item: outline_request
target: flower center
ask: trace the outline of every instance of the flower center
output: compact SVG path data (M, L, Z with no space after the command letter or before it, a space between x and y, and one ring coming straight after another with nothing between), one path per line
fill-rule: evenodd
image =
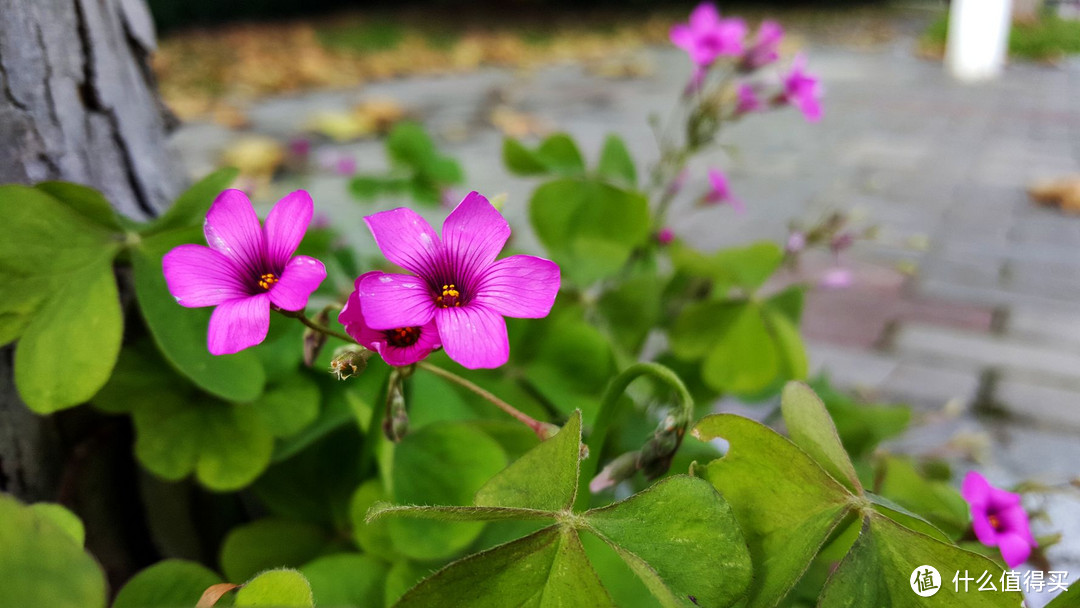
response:
M420 327L413 326L393 329L384 331L387 342L392 346L400 348L409 347L417 343L420 337L421 331Z
M264 290L268 290L275 284L279 281L279 277L273 273L265 273L260 276L258 282L258 286Z
M461 295L454 284L442 284L441 295L437 295L435 301L436 305L443 308L457 307L461 307Z
M995 514L988 515L988 520L992 528L996 531L1001 531L1002 527L1002 522L999 516Z

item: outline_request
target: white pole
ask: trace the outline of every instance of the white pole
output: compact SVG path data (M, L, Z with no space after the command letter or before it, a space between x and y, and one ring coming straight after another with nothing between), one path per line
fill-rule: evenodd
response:
M946 56L946 67L953 76L960 80L970 82L994 78L1000 74L1005 61L1011 17L1011 0L951 0Z

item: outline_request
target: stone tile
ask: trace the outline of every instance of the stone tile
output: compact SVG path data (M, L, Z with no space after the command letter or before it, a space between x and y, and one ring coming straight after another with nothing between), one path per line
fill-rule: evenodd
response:
M993 398L996 405L1003 408L1019 420L1035 427L1080 432L1080 378L1077 378L1071 389L1044 383L1035 383L1016 378L1015 374L1005 376L995 384Z
M883 399L906 403L917 407L931 409L940 409L948 402L956 400L968 408L974 403L980 386L980 373L974 365L962 366L927 365L917 361L902 360L895 368L877 387L877 392Z

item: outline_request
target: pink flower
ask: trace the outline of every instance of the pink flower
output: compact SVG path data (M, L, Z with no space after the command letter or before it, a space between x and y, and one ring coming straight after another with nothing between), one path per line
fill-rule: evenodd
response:
M770 20L764 20L760 25L752 45L744 53L739 64L739 69L745 72L754 71L777 60L779 56L779 46L784 34L783 28L777 22Z
M674 239L675 235L672 229L668 227L663 227L656 233L655 237L657 241L660 245L667 245L671 243Z
M367 216L365 220L383 254L392 262L416 274L382 274L364 277L357 290L363 305L363 317L369 327L376 330L425 326L434 319L440 342L450 358L470 369L498 367L507 361L509 349L504 317L539 318L549 314L560 285L560 268L550 260L524 255L516 255L495 261L511 233L508 223L486 198L471 191L445 219L441 239L424 219L410 209L400 208Z
M735 111L736 115L740 115L761 110L765 107L753 86L747 83L743 83L738 86L736 94L737 99Z
M209 209L204 225L204 233L209 247L191 244L179 245L163 257L163 270L168 288L179 304L188 308L216 306L208 327L208 350L215 355L230 354L261 343L267 335L271 306L291 312L304 309L309 297L327 276L321 261L305 256L293 256L307 229L313 214L313 202L308 193L302 190L291 193L279 201L270 212L263 227L247 197L242 191L230 189L221 193Z
M719 204L728 203L737 213L741 213L745 212L745 206L743 202L732 194L726 177L721 171L711 168L708 172L708 177L711 183L711 190L705 195L704 202L711 204Z
M849 287L853 284L854 280L853 274L849 269L842 267L834 267L824 273L819 282L820 286L827 289L843 289Z
M794 59L790 71L783 77L784 89L780 101L796 106L804 115L809 122L819 122L823 115L823 111L820 100L823 92L819 80L805 72L806 56L800 53Z
M365 273L355 280L355 291L350 294L345 306L339 314L338 319L345 327L347 333L363 346L378 353L391 366L407 366L424 358L433 350L440 346L438 330L433 320L421 326L402 327L386 330L374 330L367 325L363 316L361 299L359 293L361 282L368 277L376 277L384 274L378 271Z
M1027 515L1022 506L1020 495L992 487L983 476L974 470L966 475L962 485L962 495L969 504L974 532L980 543L992 547L998 547L1005 562L1009 568L1013 568L1026 561L1032 550L1037 544L1031 532Z
M670 29L670 39L673 44L685 50L696 65L702 67L710 66L720 55L739 55L743 49L743 39L746 34L746 24L740 19L722 19L715 5L704 1L692 11L687 24L677 24Z
M799 253L806 247L806 237L804 233L798 230L790 232L785 248L788 253Z

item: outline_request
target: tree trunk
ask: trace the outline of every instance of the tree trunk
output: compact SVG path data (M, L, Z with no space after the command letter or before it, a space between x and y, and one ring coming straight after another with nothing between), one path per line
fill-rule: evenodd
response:
M159 100L147 60L156 43L152 20L143 0L0 0L0 183L33 183L50 179L82 183L102 191L118 211L137 220L157 216L177 194L185 181L165 144L172 119ZM0 489L28 501L45 500L74 502L77 511L101 512L99 496L91 497L97 506L79 507L87 498L73 495L72 487L86 486L81 474L102 464L86 454L89 446L114 436L130 442L129 431L101 433L100 417L78 410L50 417L37 417L21 402L13 385L11 347L0 349ZM95 550L114 580L126 567ZM107 486L89 490L105 496L115 496ZM117 453L113 445L101 451L111 460ZM115 541L98 537L107 545ZM130 447L124 448L130 461Z

